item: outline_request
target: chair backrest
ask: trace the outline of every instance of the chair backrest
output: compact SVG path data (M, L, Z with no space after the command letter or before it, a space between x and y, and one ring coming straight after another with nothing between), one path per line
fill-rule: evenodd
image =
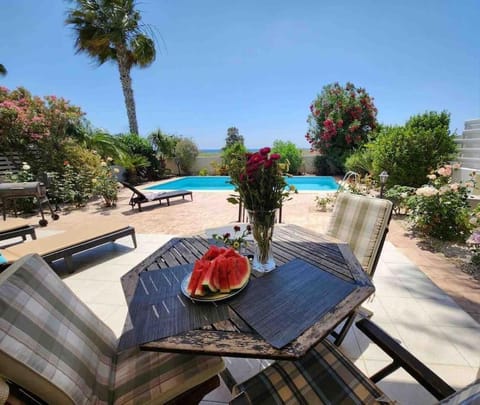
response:
M119 182L123 185L123 186L128 188L129 189L139 197L143 199L147 199L145 195L140 191L132 185L126 182L122 181Z
M76 404L107 403L111 396L112 360L116 353L116 336L66 285L38 255L29 255L20 259L0 274L0 374L38 396L47 403Z
M389 200L368 197L343 192L339 194L337 198L332 216L327 229L327 235L331 236L348 243L357 258L366 272L371 276L373 276L388 230L388 225L390 221L393 205Z

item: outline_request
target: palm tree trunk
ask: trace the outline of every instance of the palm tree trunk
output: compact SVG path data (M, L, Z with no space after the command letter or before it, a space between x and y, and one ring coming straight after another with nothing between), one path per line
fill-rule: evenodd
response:
M126 47L122 45L117 45L117 60L122 88L129 122L130 133L139 135L134 96L133 92L132 83L130 75L130 68L127 59L127 52Z

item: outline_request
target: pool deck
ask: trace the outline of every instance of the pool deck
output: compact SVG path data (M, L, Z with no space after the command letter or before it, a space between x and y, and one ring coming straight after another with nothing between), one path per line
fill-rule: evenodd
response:
M457 390L480 377L480 353L477 348L480 334L480 284L459 270L441 255L418 249L415 239L408 238L398 222L392 221L389 234L374 279L376 294L364 305L375 313L372 318ZM77 255L74 259L75 273L71 275L65 274L64 264L60 261L54 265L66 282L96 314L108 324L118 336L122 330L127 310L119 278L173 236L199 234L206 229L235 224L239 208L226 202L229 192L194 192L194 201L173 200L170 206L147 203L141 213L127 205L132 192L123 189L116 208L106 209L94 203L83 209L61 212L59 221L50 221L46 228L36 228L39 238L55 233L67 231L72 225L94 220L98 214L120 224L135 226L139 246L135 250L128 238ZM320 232L324 232L330 213L316 211L314 199L319 193L300 193L284 204L284 222L295 224ZM356 329L352 327L341 349L369 376L387 363L387 357ZM401 403L416 404L435 403L434 399L409 376L398 370L379 384L387 394ZM240 382L265 366L267 362L262 360L226 358L227 367ZM231 396L224 384L201 401L203 405L227 404ZM31 217L31 224L38 224L38 217Z

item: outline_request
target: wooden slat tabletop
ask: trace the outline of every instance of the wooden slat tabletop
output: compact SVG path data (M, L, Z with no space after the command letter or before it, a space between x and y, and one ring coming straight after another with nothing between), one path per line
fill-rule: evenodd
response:
M275 259L278 267L295 259L301 259L331 274L347 283L355 285L355 289L345 298L335 302L331 309L326 312L321 319L312 325L290 343L280 349L275 348L267 342L246 323L230 307L228 320L219 322L203 328L182 333L142 345L142 350L167 351L172 352L275 359L295 359L304 355L308 350L331 332L337 324L374 292L373 285L354 256L347 244L341 242L298 226L277 224L274 231L274 240L273 247ZM132 301L140 274L145 271L157 270L192 263L206 252L210 243L205 237L194 236L172 239L122 277L122 284L128 304ZM132 328L127 318L125 332Z

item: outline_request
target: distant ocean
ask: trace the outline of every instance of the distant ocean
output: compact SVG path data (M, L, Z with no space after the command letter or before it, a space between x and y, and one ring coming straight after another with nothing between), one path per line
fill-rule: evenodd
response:
M210 154L220 154L222 153L222 149L220 148L202 148L204 149L199 149L200 154L201 153ZM255 152L259 150L261 148L248 148L247 151L251 152ZM308 148L303 148L302 150L306 151L310 150Z
M221 148L215 149L217 148L207 148L203 149L199 149L199 152L202 153L221 153L222 151L222 149ZM246 149L250 152L254 152L259 150L259 148L248 148L250 149Z

